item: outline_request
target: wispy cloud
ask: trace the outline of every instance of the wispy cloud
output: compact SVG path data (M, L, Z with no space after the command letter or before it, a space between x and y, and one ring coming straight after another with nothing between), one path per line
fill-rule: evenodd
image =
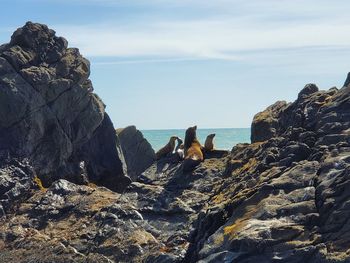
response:
M237 60L248 59L272 50L299 49L314 47L350 48L350 18L347 13L350 7L350 1L340 0L336 4L330 0L263 0L214 0L135 0L131 1L109 0L51 0L57 3L61 3L68 6L74 4L94 6L114 10L119 14L128 14L118 21L118 15L95 19L91 19L91 23L81 22L83 24L51 24L58 34L66 37L70 42L70 46L79 47L84 56L95 57L119 57L124 59L115 61L114 63L153 63L177 61L184 58L193 60L208 59ZM36 3L45 0L31 0Z
M346 7L350 7L350 3L340 0L336 6L331 0L312 0L308 1L296 0L291 1L271 0L262 1L258 0L247 1L239 0L179 0L175 1L167 0L137 0L128 2L131 14L135 6L142 7L145 12L142 16L119 23L112 21L107 21L103 23L77 26L54 26L60 34L64 35L71 41L71 45L79 46L84 54L91 56L122 56L126 57L149 56L209 58L234 60L238 55L234 53L249 50L278 49L317 46L345 46L350 45L350 35L344 32L349 32L350 25ZM71 0L75 3L101 5L111 5L117 9L126 2L115 0ZM176 18L176 12L181 13L182 10L188 12L197 18ZM159 11L155 17L151 11L147 16L149 11L155 9ZM169 6L174 7L174 10L168 10Z
M350 35L345 33L350 31L350 24L336 23L334 20L332 24L326 23L312 23L301 25L287 24L282 27L276 26L264 26L246 21L242 22L236 19L226 19L214 20L203 20L182 22L174 21L167 21L124 26L119 26L112 23L78 26L55 26L56 31L69 39L71 46L78 46L86 56L108 56L127 57L150 56L207 58L224 59L237 59L238 52L270 49L299 48L317 46L350 46Z
M206 60L202 58L168 58L158 59L150 58L148 59L143 59L123 60L104 61L100 61L94 62L94 65L113 65L132 64L138 64L157 63L177 62L197 61Z

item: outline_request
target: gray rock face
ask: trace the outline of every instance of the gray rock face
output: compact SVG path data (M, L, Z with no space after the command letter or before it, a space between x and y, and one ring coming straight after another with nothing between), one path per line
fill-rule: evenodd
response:
M88 79L90 72L90 66L89 61L82 57L77 49L67 47L67 42L64 38L55 36L55 32L44 25L28 22L23 28L19 28L12 36L9 44L1 46L0 53L0 150L8 150L14 156L28 157L43 182L48 185L58 178L66 178L80 183L82 178L76 178L71 174L79 173L81 161L87 163L88 176L93 182L105 184L104 181L119 181L119 185L113 184L108 184L112 189L119 190L124 189L129 180L124 176L121 158L114 143L117 139L115 134L103 130L114 128L104 110L105 106L98 96L93 93L92 82ZM92 148L86 145L98 145L94 140L105 146ZM109 156L100 152L109 147ZM96 156L100 157L93 160Z
M129 126L122 129L118 129L117 132L120 142L123 153L127 166L127 173L130 178L135 181L147 168L151 166L156 159L155 153L152 147L139 130L137 130L135 126Z

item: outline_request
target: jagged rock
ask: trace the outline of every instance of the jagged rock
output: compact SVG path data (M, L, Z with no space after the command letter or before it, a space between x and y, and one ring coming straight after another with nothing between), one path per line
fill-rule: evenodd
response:
M227 178L217 197L224 201L227 219L214 230L207 227L208 217L198 217L197 228L193 235L188 254L189 262L214 262L224 260L226 255L231 260L242 262L348 262L350 258L348 253L350 237L347 233L350 216L347 208L350 198L346 190L350 181L348 180L350 160L349 129L349 115L346 109L350 108L350 90L347 86L339 90L320 91L310 84L304 88L295 102L285 106L282 110L275 110L275 130L267 136L261 135L253 137L265 139L256 139L257 143L236 146L233 150L225 172ZM267 123L271 123L271 106L266 112ZM215 219L222 220L222 215L218 214ZM260 114L260 123L265 115ZM256 125L256 117L252 124Z
M278 119L280 112L287 107L287 103L284 101L279 101L267 108L266 110L255 115L251 128L251 142L253 143L267 140L273 137L277 134L278 124Z
M1 159L0 174L0 218L10 212L14 206L27 198L31 196L33 191L39 189L39 187L35 181L35 174L32 167L29 165L27 160L5 159L7 160Z
M113 126L104 110L105 106L98 96L93 93L92 82L88 79L90 72L89 61L82 57L76 48L67 48L67 42L64 38L55 36L55 32L44 25L28 22L24 27L20 28L12 35L10 43L2 46L0 52L0 150L7 150L14 156L27 157L46 186L58 178L66 178L80 183L83 179L74 177L73 173L78 173L81 162L87 163L87 176L91 181L105 185L119 191L123 190L130 181L124 174L122 164L122 157L118 151L115 143L117 139L115 134L104 130L114 130ZM97 145L96 141L102 145L97 148L91 148L86 146ZM104 136L102 140L100 133Z
M122 168L123 174L126 174L126 163L123 155L119 138L115 133L115 130L109 116L105 113L105 118L99 127L95 131L91 140L84 144L80 153L82 159L86 162L88 174L92 181L109 188L120 192L124 190L126 185L130 184L131 180L128 176L119 176L117 179L114 173Z
M343 86L346 87L350 84L350 72L349 72Z
M155 153L152 147L148 141L144 138L141 132L137 130L135 126L130 126L121 129L117 129L117 134L119 138L124 157L127 165L127 174L132 180L136 180L145 170L151 166L156 159Z
M307 84L300 92L299 91L298 98L301 98L305 96L309 96L314 93L319 91L318 87L314 84Z

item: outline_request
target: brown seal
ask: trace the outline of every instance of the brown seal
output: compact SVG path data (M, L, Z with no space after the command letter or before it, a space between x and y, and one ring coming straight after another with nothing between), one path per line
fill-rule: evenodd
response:
M205 142L205 143L204 147L205 151L212 151L214 148L213 140L216 134L209 134L206 139Z
M169 154L170 154L174 151L175 145L175 141L176 141L178 137L176 136L171 136L169 141L166 145L156 152L156 159L158 160L165 157Z
M184 144L184 148L185 160L183 164L183 171L185 172L192 171L199 163L203 161L204 157L203 158L203 153L201 149L202 147L196 136L197 125L192 127L189 127L186 131L185 141Z

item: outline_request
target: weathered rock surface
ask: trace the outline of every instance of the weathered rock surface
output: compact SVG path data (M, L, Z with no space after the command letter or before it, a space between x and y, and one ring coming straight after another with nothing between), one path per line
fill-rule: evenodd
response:
M124 175L122 159L115 146L116 137L113 126L104 110L105 106L98 96L92 92L94 87L89 79L90 69L89 61L82 57L78 50L74 48L68 48L68 43L64 38L55 36L55 32L44 25L28 22L24 27L17 29L11 38L11 42L0 47L0 151L19 157L27 157L44 183L48 185L59 178L65 178L78 183L88 180L108 186L112 189L122 191L129 182L128 178ZM82 175L85 168L88 179L76 174ZM104 154L107 148L108 154Z
M104 187L77 185L62 179L54 182L49 189L40 190L20 204L16 211L7 215L7 219L2 221L0 227L0 258L8 262L176 262L184 258L189 244L188 240L190 232L193 228L192 223L196 220L198 213L207 207L206 202L210 199L214 181L223 180L223 174L227 159L209 159L204 161L194 174L183 175L179 171L180 163L159 162L152 165L144 174L139 182L133 182L123 195L111 191Z
M197 262L205 263L226 262L350 262L350 147L350 87L321 91L313 84L309 84L300 92L296 101L289 104L280 101L256 116L253 122L253 144L237 144L228 155L207 157L191 174L183 174L180 160L176 158L164 158L152 164L121 194L93 184L80 185L61 179L54 181L48 189L42 188L35 179L35 170L24 160L13 159L5 150L1 156L0 175L0 214L0 261L11 262ZM104 119L80 153L86 152L84 164L81 169L91 174L104 172L92 160L103 163L104 157L94 153L107 152L110 157L121 151L118 137L114 135L113 144L104 144L104 138L111 138L110 134L115 132L108 119ZM112 170L108 161L105 170ZM92 148L96 148L97 152L88 152ZM7 47L0 47L1 52Z
M278 118L279 114L288 104L284 101L279 101L274 104L270 106L265 110L256 114L254 117L253 122L251 126L251 139L252 143L258 142L267 140L275 136L277 132L279 123L278 122Z
M339 90L320 91L313 85L307 85L301 92L295 102L282 107L270 107L258 118L267 118L267 123L273 123L274 131L262 141L266 131L256 130L256 143L237 146L233 148L230 161L227 167L226 181L216 197L224 201L221 204L227 212L227 220L214 231L206 231L206 219L199 219L197 229L194 233L188 256L190 262L311 262L350 262L350 239L348 233L350 215L346 206L350 201L350 196L345 189L350 186L350 140L349 131L350 87L344 87Z
M40 189L36 182L37 178L36 178L32 167L29 165L27 160L6 159L2 159L0 169L0 218L11 212L15 207L17 205L31 196L35 190Z
M130 178L134 181L148 168L152 165L156 158L155 152L150 144L143 136L141 132L137 130L135 126L129 126L125 128L117 129L117 133L123 153L127 166L127 173Z

